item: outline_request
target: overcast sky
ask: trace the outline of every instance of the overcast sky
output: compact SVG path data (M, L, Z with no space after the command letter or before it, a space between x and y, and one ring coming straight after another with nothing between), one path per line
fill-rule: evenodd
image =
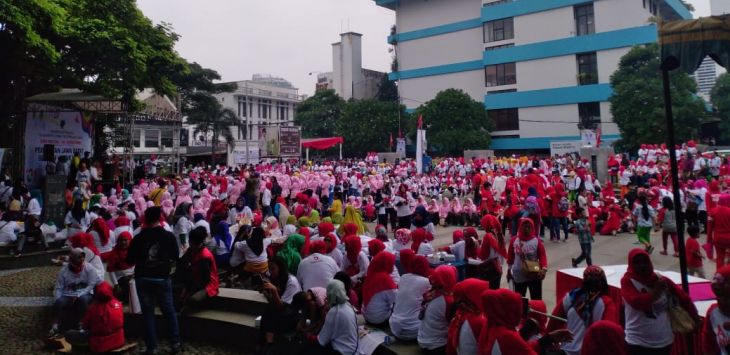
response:
M261 73L283 77L299 88L301 94L313 94L317 72L332 71L331 44L339 41L339 33L349 30L363 34L363 67L388 72L391 60L386 39L395 20L393 11L376 6L374 0L138 0L138 6L154 23L169 22L181 37L176 47L180 54L188 60L197 62L203 66L217 70L224 81L249 80L254 73ZM695 16L709 15L709 0L689 0L696 8Z

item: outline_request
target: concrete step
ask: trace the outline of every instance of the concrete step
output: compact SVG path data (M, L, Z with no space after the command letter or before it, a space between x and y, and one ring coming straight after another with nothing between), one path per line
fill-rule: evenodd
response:
M69 249L50 249L47 251L37 251L25 253L20 256L15 256L9 255L9 251L0 254L0 270L4 270L24 268L32 267L47 266L51 265L51 259L67 254Z
M206 308L216 310L241 313L255 315L262 315L268 303L267 299L262 294L257 291L249 290L226 288L220 288L218 296L210 300Z

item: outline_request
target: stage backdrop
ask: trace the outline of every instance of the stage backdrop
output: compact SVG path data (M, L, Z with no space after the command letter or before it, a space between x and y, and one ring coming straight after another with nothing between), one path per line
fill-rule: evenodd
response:
M37 187L40 182L40 177L45 175L45 164L43 160L43 148L45 144L53 144L55 148L55 160L60 156L66 156L69 161L76 152L82 157L84 151L91 151L91 128L92 120L90 115L84 115L80 112L74 111L53 111L53 107L43 107L42 110L35 109L27 114L25 137L25 163L24 174L26 183Z

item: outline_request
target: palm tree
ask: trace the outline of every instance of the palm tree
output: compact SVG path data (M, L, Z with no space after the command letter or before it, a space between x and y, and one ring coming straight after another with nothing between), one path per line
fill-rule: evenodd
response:
M195 126L194 131L194 135L201 133L207 134L212 133L211 144L212 142L211 155L213 164L215 164L216 158L216 146L218 145L220 137L224 138L231 149L235 146L235 140L232 133L231 126L239 127L243 125L234 111L228 108L224 108L215 97L207 93L199 92L192 95L192 108L188 111L187 122Z

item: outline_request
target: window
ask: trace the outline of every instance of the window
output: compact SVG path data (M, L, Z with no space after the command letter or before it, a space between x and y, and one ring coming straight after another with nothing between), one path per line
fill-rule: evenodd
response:
M574 15L576 23L576 35L581 36L595 33L594 12L593 3L587 4L574 7Z
M495 90L487 91L487 95L494 94L509 93L518 91L515 89L507 89L505 90Z
M269 100L265 100L261 99L263 100L259 100L259 117L265 119L271 117L271 101Z
M579 113L579 128L584 129L593 129L597 127L601 122L600 109L600 102L591 102L587 103L578 103Z
M141 147L140 142L141 134L141 130L139 129L134 129L133 132L132 136L133 142L133 146L138 148Z
M162 147L168 148L172 148L173 146L173 131L171 130L162 130L161 133L161 143Z
M150 148L159 148L160 132L159 130L145 130L145 147Z
M491 65L485 67L486 77L486 87L490 87L504 85L509 85L516 84L516 76L515 63L505 63L503 64Z
M513 47L514 45L513 43L509 43L511 44L497 45L498 46L485 47L485 51L489 51L506 48Z
M513 18L507 18L503 19L486 22L483 26L484 32L484 43L512 39L514 38L513 23Z
M495 0L497 1L486 2L488 3L483 3L483 7L492 6L497 5L514 1L515 0Z
M584 85L597 84L598 82L597 58L595 52L590 53L584 53L576 55L576 59L578 68L578 85Z
M511 109L488 110L488 116L494 123L494 131L504 131L519 130L519 125L518 108L509 108Z
M246 97L239 97L238 102L238 116L241 117L247 117L247 101Z

